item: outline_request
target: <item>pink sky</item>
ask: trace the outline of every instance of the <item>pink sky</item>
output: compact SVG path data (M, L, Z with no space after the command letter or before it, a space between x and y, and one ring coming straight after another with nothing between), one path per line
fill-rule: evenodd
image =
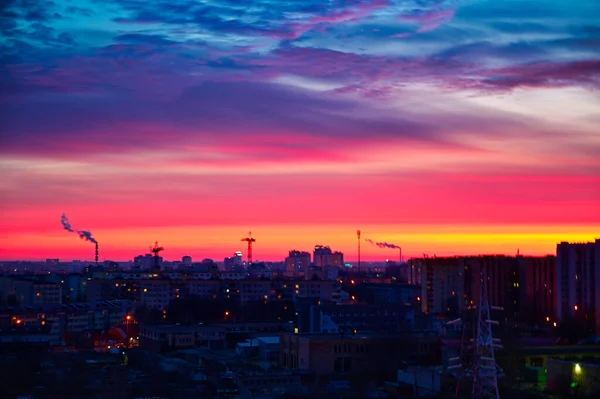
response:
M211 6L182 0L176 8L169 1L100 3L83 1L80 8L61 0L23 8L17 1L0 12L2 62L0 108L0 259L93 259L93 246L62 229L59 216L65 211L76 229L91 230L100 244L101 259L126 260L144 252L157 240L166 247L165 257L174 261L184 255L218 260L246 247L239 240L251 230L256 237L255 259L282 260L290 249L310 250L319 243L345 252L348 260L356 259L356 229L363 230L363 237L402 245L405 256L499 253L549 254L559 241L589 241L600 236L600 113L597 15L593 1L528 4L505 2L408 1L290 2L259 0L252 7L239 9L230 1ZM363 260L395 258L397 252L363 245Z

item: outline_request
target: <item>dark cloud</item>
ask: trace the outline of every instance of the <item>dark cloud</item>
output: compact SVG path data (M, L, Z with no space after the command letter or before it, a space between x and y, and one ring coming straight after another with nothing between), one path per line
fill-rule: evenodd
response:
M306 142L310 148L317 148L326 143L342 147L369 140L373 143L389 141L410 141L450 147L458 146L453 131L475 131L483 125L491 125L495 120L502 121L502 126L527 126L528 122L505 115L480 110L467 120L458 112L437 112L437 121L424 120L415 110L407 109L401 113L381 112L366 104L332 95L316 95L310 92L270 84L241 82L233 83L207 83L187 89L181 97L171 102L143 101L126 95L114 96L86 94L63 100L58 97L41 97L35 102L27 104L4 104L0 109L4 127L3 151L11 153L52 154L76 158L91 153L136 151L145 148L167 149L215 140L232 143L249 135L255 135L267 142L278 142L282 134ZM490 128L480 134L497 134L496 129ZM439 124L442 119L446 128Z
M569 62L555 63L544 62L527 64L494 70L487 71L476 81L470 82L478 88L496 90L508 90L518 88L543 88L552 87L575 86L586 87L592 89L596 89L600 88L600 59L594 59Z

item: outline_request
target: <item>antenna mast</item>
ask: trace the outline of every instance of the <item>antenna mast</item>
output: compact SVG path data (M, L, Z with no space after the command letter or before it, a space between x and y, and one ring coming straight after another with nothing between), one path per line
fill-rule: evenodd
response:
M358 272L360 275L361 263L361 248L360 243L361 231L359 230L357 230L358 248Z

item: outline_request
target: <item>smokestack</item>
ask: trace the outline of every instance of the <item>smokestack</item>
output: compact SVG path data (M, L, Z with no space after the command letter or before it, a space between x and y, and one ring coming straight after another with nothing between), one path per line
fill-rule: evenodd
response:
M98 261L98 242L96 242L95 245L95 262L97 265Z

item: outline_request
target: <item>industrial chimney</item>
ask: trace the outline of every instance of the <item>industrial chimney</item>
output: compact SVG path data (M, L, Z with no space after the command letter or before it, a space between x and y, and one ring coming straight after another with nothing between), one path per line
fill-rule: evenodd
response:
M98 244L96 241L95 246L95 262L97 265L98 261Z

